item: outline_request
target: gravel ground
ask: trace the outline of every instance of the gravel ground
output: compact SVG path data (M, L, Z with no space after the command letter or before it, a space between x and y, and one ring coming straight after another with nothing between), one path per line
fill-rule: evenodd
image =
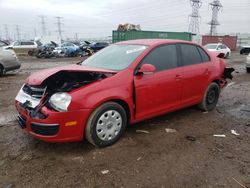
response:
M231 58L226 61L228 66L236 68L233 81L223 90L217 107L214 111L207 113L202 112L194 107L188 108L159 117L133 125L129 126L124 136L113 146L100 149L94 147L86 142L56 144L48 143L33 138L22 130L14 120L13 116L15 112L14 99L25 79L32 72L46 68L76 63L82 58L38 59L30 57L19 57L22 64L21 70L15 73L9 73L0 79L0 183L0 187L111 187L218 187L234 188L241 187L250 187L250 99L250 74L246 73L244 63L246 56L233 53ZM176 129L174 133L166 133L165 128ZM214 137L213 134L225 134L226 138ZM137 133L137 129L149 131L147 133ZM232 129L241 135L237 136L231 133Z

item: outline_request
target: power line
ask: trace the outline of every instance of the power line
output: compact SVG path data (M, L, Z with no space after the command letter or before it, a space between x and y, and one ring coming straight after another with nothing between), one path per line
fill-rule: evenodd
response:
M200 8L202 4L201 0L190 0L190 2L192 9L192 13L193 14L189 15L190 20L189 24L188 31L195 34L199 34L199 21L200 17L199 12L199 8Z
M47 34L46 23L45 18L47 17L43 16L39 16L41 19L41 23L40 21L43 35L46 35Z
M212 20L208 23L210 26L210 35L217 35L217 29L216 27L221 24L219 23L218 18L218 14L219 10L223 7L219 0L215 0L212 2L208 4L211 6L212 12Z
M57 20L56 25L57 23L58 30L57 31L61 39L62 39L62 32L63 32L61 27L63 23L62 22L61 20L64 18L57 16L56 18Z

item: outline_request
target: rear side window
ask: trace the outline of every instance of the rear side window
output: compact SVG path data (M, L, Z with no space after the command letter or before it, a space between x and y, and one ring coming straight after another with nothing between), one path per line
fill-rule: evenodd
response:
M221 45L222 50L223 49L226 49L226 46L225 45Z
M183 66L189 65L198 64L202 62L201 56L196 46L188 44L180 44L180 46L182 54Z
M159 71L174 68L175 68L178 66L177 61L177 54L176 45L163 45L165 46L161 46L154 49L143 59L142 64L151 64L155 66L158 72Z
M34 43L32 42L21 42L21 45L34 45Z
M204 62L206 62L210 61L210 58L204 50L199 47L197 47L198 50L202 58L203 63Z

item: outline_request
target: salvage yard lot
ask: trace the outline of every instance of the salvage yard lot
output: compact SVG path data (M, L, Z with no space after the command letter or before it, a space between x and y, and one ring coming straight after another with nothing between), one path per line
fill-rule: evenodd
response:
M194 107L188 108L133 125L128 126L124 136L115 145L105 148L96 148L86 142L55 144L40 141L25 133L14 120L13 116L15 112L14 99L27 76L32 72L46 68L76 63L83 58L38 59L30 57L19 57L22 64L21 70L17 73L9 73L0 79L0 187L88 187L237 187L241 187L240 182L243 186L250 187L250 109L250 74L246 74L244 63L246 56L235 52L227 61L227 65L235 68L233 81L222 91L216 110L208 113L204 113ZM165 128L176 129L174 133L166 133ZM215 134L226 134L225 138L212 136ZM233 135L230 130L235 130L240 136ZM141 132L135 130L146 130Z

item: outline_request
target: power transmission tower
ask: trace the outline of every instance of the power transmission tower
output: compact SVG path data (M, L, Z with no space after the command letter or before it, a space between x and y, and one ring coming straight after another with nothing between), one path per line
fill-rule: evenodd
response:
M17 39L19 42L20 38L20 30L19 25L16 25L16 33Z
M46 35L47 34L46 29L46 25L45 18L47 17L43 16L38 16L41 18L41 22L39 23L41 23L42 31L43 35Z
M6 24L4 24L5 28L5 39L8 40L9 38L8 29L8 25Z
M56 22L58 29L57 31L61 39L62 39L62 32L63 32L61 27L63 24L61 20L64 18L58 16L57 18L56 16L57 22Z
M212 12L212 20L208 23L210 26L210 35L217 35L217 28L216 30L217 25L221 25L220 24L218 21L218 14L219 10L223 7L219 0L215 0L212 2L208 4L211 6Z
M188 31L195 34L199 34L199 21L200 17L199 12L199 8L200 8L202 4L201 0L190 0L190 2L192 9L192 14L189 15L190 20L189 25Z

